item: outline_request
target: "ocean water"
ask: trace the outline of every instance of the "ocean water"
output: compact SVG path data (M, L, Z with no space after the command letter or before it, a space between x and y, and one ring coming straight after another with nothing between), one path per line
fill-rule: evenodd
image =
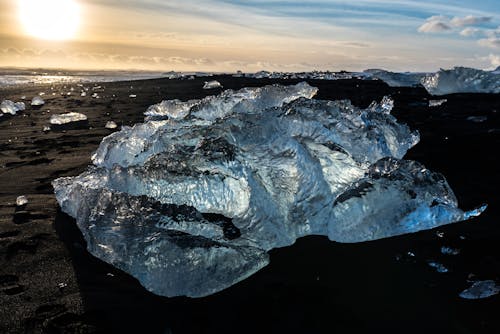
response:
M77 83L100 82L111 82L149 79L158 78L171 78L174 73L127 71L69 71L47 70L33 70L11 69L0 70L0 87L33 85L59 83ZM175 75L181 75L177 73Z

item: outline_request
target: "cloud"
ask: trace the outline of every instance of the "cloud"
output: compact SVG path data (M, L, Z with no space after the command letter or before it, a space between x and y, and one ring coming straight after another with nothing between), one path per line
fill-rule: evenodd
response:
M500 38L498 37L489 37L491 38L481 39L477 42L482 46L492 48L500 48Z
M455 17L450 21L451 25L458 27L472 26L486 23L491 22L492 18L493 17L489 17L483 16L481 17L469 15L468 16L462 17Z
M449 20L447 17L443 16L432 16L427 19L425 23L421 25L418 29L418 32L425 33L437 33L446 32L450 30L451 30L451 28L449 24Z
M485 30L485 34L490 38L500 37L500 26L495 29L493 29Z
M496 68L500 67L500 55L496 55L490 54L489 57L489 59L491 63L491 65L495 67Z
M437 21L433 21L429 22L426 22L423 24L418 28L418 32L429 33L436 33L449 31L451 29L450 26L445 23Z
M419 32L428 33L437 33L446 32L454 29L452 28L467 27L466 28L461 31L459 35L466 36L472 36L480 33L487 30L482 30L478 28L469 27L466 26L474 26L483 24L491 22L493 18L486 16L477 16L469 15L462 17L454 17L450 19L449 17L441 15L435 15L427 18L425 23L421 25L418 29Z
M470 27L466 27L468 28L463 29L460 33L461 36L468 37L480 35L484 34L484 32L482 29Z

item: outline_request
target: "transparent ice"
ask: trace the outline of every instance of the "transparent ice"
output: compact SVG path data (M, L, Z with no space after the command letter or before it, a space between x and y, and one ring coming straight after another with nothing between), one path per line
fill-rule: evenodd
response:
M32 99L31 104L33 106L41 106L45 104L45 102L40 96L36 96Z
M413 73L409 72L403 73L393 72L380 69L371 69L363 71L368 77L377 79L383 81L392 87L407 87L416 86L420 84L422 78L426 75L423 73Z
M342 242L361 242L427 229L479 215L486 207L466 212L458 208L456 198L442 175L430 171L417 162L402 160L406 152L419 141L419 134L398 122L390 113L394 101L387 97L363 110L346 101L326 101L313 99L317 89L303 82L293 86L271 86L230 91L200 100L163 102L147 110L147 122L123 129L106 137L92 157L93 165L80 176L60 178L53 182L56 196L63 211L75 218L87 242L88 250L97 257L133 275L149 290L160 295L201 297L220 291L251 275L269 263L268 250L293 244L297 238L312 234L328 236L332 240Z
M53 115L50 118L50 124L55 125L62 125L67 124L73 122L85 121L87 120L87 116L83 114L74 112L70 112L68 113Z
M25 195L21 195L16 198L16 205L19 206L23 206L27 204L29 202L26 196Z
M456 255L460 254L460 249L450 247L446 246L442 246L441 249L441 253L445 255Z
M429 100L429 107L437 107L442 105L447 102L447 99L440 99L438 100Z
M19 111L23 111L25 110L25 106L24 102L14 102L10 100L4 100L0 105L0 111L1 111L0 115L4 114L8 114L15 115Z
M212 81L205 82L203 88L204 89L209 89L222 88L222 87L221 83L215 80L210 80Z
M439 273L447 273L449 270L442 264L438 262L433 261L429 261L428 264L429 266L433 268Z
M459 294L460 297L466 299L481 299L490 297L495 295L500 292L500 286L496 285L495 281L491 280L487 280L483 281L478 281L473 283L472 286L466 289Z
M117 122L112 121L108 121L105 125L105 128L110 129L114 129L118 127L119 126L115 123Z
M500 73L492 71L485 71L476 69L460 67L455 67L454 69L448 70L441 70L433 74L426 75L422 80L422 84L430 94L437 95L442 95L456 93L500 93Z

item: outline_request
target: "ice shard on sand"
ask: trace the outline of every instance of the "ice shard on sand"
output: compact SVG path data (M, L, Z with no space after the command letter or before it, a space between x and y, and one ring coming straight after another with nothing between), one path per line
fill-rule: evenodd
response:
M160 295L201 297L220 291L251 275L269 263L268 250L293 244L297 238L311 234L322 235L339 242L359 242L413 232L467 219L481 213L484 207L466 213L457 207L457 201L444 176L428 170L418 162L402 160L406 152L419 141L419 134L398 122L391 114L392 102L389 97L364 109L356 108L348 101L327 101L312 99L317 90L304 82L293 86L270 86L229 91L200 100L163 102L149 109L147 121L114 133L105 138L92 158L93 164L80 176L60 178L53 182L57 199L63 211L75 218L87 242L88 250L97 257L133 275L149 290Z

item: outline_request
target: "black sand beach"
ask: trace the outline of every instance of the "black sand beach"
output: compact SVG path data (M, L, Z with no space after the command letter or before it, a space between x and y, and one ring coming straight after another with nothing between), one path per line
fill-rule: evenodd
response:
M500 145L500 94L455 94L437 98L447 98L448 102L438 107L428 108L428 100L433 98L422 88L392 88L379 81L344 80L332 81L307 80L319 89L318 99L351 99L355 105L364 107L388 94L395 99L394 114L399 120L420 131L421 141L406 157L420 162L430 169L444 174L464 209L471 209L483 203L490 205L480 218L429 231L361 244L341 244L328 241L326 237L309 237L298 240L294 246L271 251L271 265L246 280L217 294L199 299L158 297L146 291L134 278L90 256L73 219L59 211L50 182L57 177L78 175L90 164L90 156L104 137L113 131L105 128L106 121L114 120L118 125L132 125L143 120L143 113L148 106L164 99L192 99L218 93L222 90L202 90L204 78L192 80L169 80L165 79L83 85L91 88L85 97L80 96L80 88L75 85L59 85L0 88L0 99L19 101L23 95L29 99L43 91L46 105L36 109L29 107L15 116L0 117L0 333L354 333L500 333L500 296L479 300L463 300L457 295L475 280L500 280L500 194L500 157L497 150ZM42 131L52 114L68 111L80 112L88 116L88 123L77 129ZM226 90L275 83L293 84L299 80L280 80L240 78L216 76ZM449 269L449 273L438 273L427 261L438 261ZM440 253L442 245L460 249L460 254L453 256ZM16 198L25 194L30 202L24 207L16 207ZM485 121L469 120L469 116L487 116ZM100 99L91 98L93 92L99 93Z

